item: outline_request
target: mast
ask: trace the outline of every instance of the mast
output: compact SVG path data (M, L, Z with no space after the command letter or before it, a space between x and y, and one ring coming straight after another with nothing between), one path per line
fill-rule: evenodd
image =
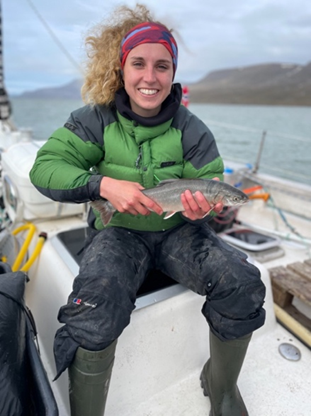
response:
M11 110L11 105L4 84L4 80L3 59L2 36L2 15L1 0L0 2L0 121L3 120L8 120L11 114L12 108Z

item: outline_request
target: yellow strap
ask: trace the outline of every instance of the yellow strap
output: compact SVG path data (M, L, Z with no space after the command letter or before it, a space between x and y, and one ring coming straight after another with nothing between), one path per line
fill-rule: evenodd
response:
M19 227L12 232L13 235L17 235L20 232L25 230L29 230L26 238L12 266L12 271L17 271L19 268L26 254L31 241L36 230L36 228L33 223L28 223Z
M20 270L26 272L28 271L36 259L39 255L41 251L46 238L45 236L39 236L39 238L35 248L32 254L28 260Z

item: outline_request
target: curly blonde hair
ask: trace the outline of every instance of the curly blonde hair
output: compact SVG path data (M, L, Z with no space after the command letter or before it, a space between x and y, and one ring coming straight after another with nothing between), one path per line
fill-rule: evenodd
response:
M132 28L138 24L149 21L155 21L152 14L145 5L137 3L133 10L127 6L121 6L116 9L111 17L101 24L94 27L85 41L88 59L86 66L85 77L81 92L84 103L92 105L99 104L110 105L114 100L116 91L123 86L121 74L120 51L121 42L126 33Z

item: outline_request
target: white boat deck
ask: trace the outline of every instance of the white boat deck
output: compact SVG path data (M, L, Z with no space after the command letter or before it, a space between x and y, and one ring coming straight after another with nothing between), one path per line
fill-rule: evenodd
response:
M107 415L168 416L179 415L208 416L210 407L209 400L203 396L199 381L199 375L202 367L209 354L206 324L200 313L202 299L191 293L186 293L174 299L150 307L149 317L141 316L145 311L139 311L133 315L132 327L127 330L120 339L119 350L116 359L116 366L111 386L111 392L107 407ZM250 346L239 381L239 387L251 416L293 416L306 416L311 414L311 401L309 393L311 386L309 373L310 365L310 351L276 323L271 304L271 295L269 292L266 305L267 313L267 321L265 326L255 334ZM288 342L299 347L303 357L297 362L291 362L283 358L277 350L281 342ZM143 329L134 345L129 346L128 342L133 339L135 328ZM150 321L155 315L159 317L158 325L150 329ZM197 327L192 326L197 316ZM163 326L163 318L167 324ZM269 282L266 282L269 291Z
M134 311L131 323L120 337L117 348L115 364L108 399L105 416L174 416L178 415L208 416L210 407L209 399L204 396L200 385L199 376L203 365L209 356L208 333L208 326L201 312L203 298L189 291L185 290L163 301L154 303ZM270 281L265 265L256 264L261 268L263 279L267 287L267 295L265 307L267 312L266 324L254 334L239 380L238 384L251 416L311 416L311 379L310 375L311 361L310 350L276 322L274 311ZM53 244L53 236L60 230L82 226L81 220L64 219L56 222L43 222L38 225L39 230L48 232L49 237L37 263L29 275L31 279L27 291L27 302L33 313L37 324L40 340L41 352L50 380L54 378L55 372L52 351L54 334L59 325L56 319L59 307L65 302L70 291L74 275ZM67 374L63 374L58 381L51 384L59 405L60 416L68 416ZM296 362L288 361L279 354L278 347L283 341L297 346L301 353L301 360ZM302 259L307 255L303 252Z
M137 308L133 313L131 322L119 339L105 416L209 416L210 408L209 398L204 397L199 380L200 372L209 355L209 328L201 312L204 298L177 285L138 299ZM284 212L286 221L297 233L288 227L279 212L270 208L261 200L254 200L239 210L238 219L245 225L266 234L272 233L282 239L280 246L285 255L276 257L266 257L264 262L255 263L261 270L267 293L265 307L267 316L265 325L254 333L241 373L238 384L250 416L311 416L311 350L276 321L268 268L311 259L311 187L277 179L267 175L256 176L248 172L247 180L262 183L265 190L273 191L273 200L278 206L296 210L300 217ZM7 212L13 222L34 221L38 232L48 232L48 238L39 257L29 271L30 281L27 285L26 302L33 314L38 330L41 355L58 404L60 416L69 416L67 373L63 374L57 382L52 382L55 375L53 352L54 335L60 325L57 320L58 310L67 300L74 278L78 271L78 265L56 237L58 233L83 227L85 223L75 214L84 212L80 205L54 203L38 193L30 183L28 173L41 142L30 142L28 132L13 132L8 128L1 134L3 177L7 176L8 196L19 196L17 207L13 207L12 201L5 201ZM289 361L279 354L279 348L284 342L298 348L301 354L300 361ZM249 169L230 162L229 166L239 169L245 173ZM71 217L59 217L70 213ZM35 240L30 249L34 250ZM48 220L52 215L56 220Z
M281 215L277 210L265 205L265 202L261 200L255 200L240 208L237 220L241 221L243 226L249 227L265 234L269 234L281 238L281 247L286 252L284 256L264 263L267 268L269 268L281 265L286 265L292 262L298 261L302 261L311 257L311 220L307 218L302 218L286 212L282 212L286 221L284 221ZM297 233L297 234L287 225L288 223Z
M208 416L210 408L209 399L204 397L199 380L200 372L209 355L209 327L200 311L205 299L177 285L142 297L137 302L137 308L133 313L131 322L119 339L105 416ZM297 231L298 236L287 226L279 212L270 208L261 200L254 200L240 209L238 218L244 225L252 227L263 233L272 233L282 239L283 256L265 259L263 263L256 263L261 270L267 293L265 307L267 314L266 324L254 334L239 380L238 384L251 416L311 416L311 379L310 375L311 361L311 351L276 321L269 274L267 269L310 258L311 237L311 220L284 212L287 223ZM78 210L82 215L83 207L73 205L61 206L39 195L30 183L28 173L38 147L30 143L20 143L17 153L14 145L2 155L3 173L8 175L20 195L21 201L18 212L12 212L12 207L7 203L7 209L11 209L12 220L20 215L23 220L33 221L37 227L37 232L45 232L49 235L41 253L29 273L30 281L27 285L26 301L34 316L38 328L41 356L50 381L54 380L55 372L53 350L54 335L59 326L57 319L59 308L66 303L74 278L78 271L78 265L57 237L58 233L85 227L85 222L73 210ZM59 408L60 416L69 416L67 376L65 372L52 386ZM284 359L277 349L283 343L288 343L298 347L301 353L301 359L295 362ZM291 207L298 205L301 212L305 213L304 202L291 198ZM281 199L284 193L278 195L278 206L284 206ZM35 240L29 250L34 251ZM255 261L254 253L250 260ZM310 210L306 216L310 218ZM53 214L55 219L49 219Z

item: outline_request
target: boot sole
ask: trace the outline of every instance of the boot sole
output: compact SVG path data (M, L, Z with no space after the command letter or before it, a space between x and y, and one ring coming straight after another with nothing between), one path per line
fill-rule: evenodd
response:
M200 376L201 388L203 389L203 393L205 397L208 397L209 396L209 392L207 380L204 378L203 371L202 371Z
M210 396L208 387L208 383L206 379L204 377L203 372L203 370L200 375L200 383L202 390L203 388L203 393L205 397L206 397ZM245 414L243 411L242 415L244 416L248 416L249 415L246 409L245 408ZM209 415L209 416L213 416L213 413L211 408ZM242 401L242 398L241 399Z

